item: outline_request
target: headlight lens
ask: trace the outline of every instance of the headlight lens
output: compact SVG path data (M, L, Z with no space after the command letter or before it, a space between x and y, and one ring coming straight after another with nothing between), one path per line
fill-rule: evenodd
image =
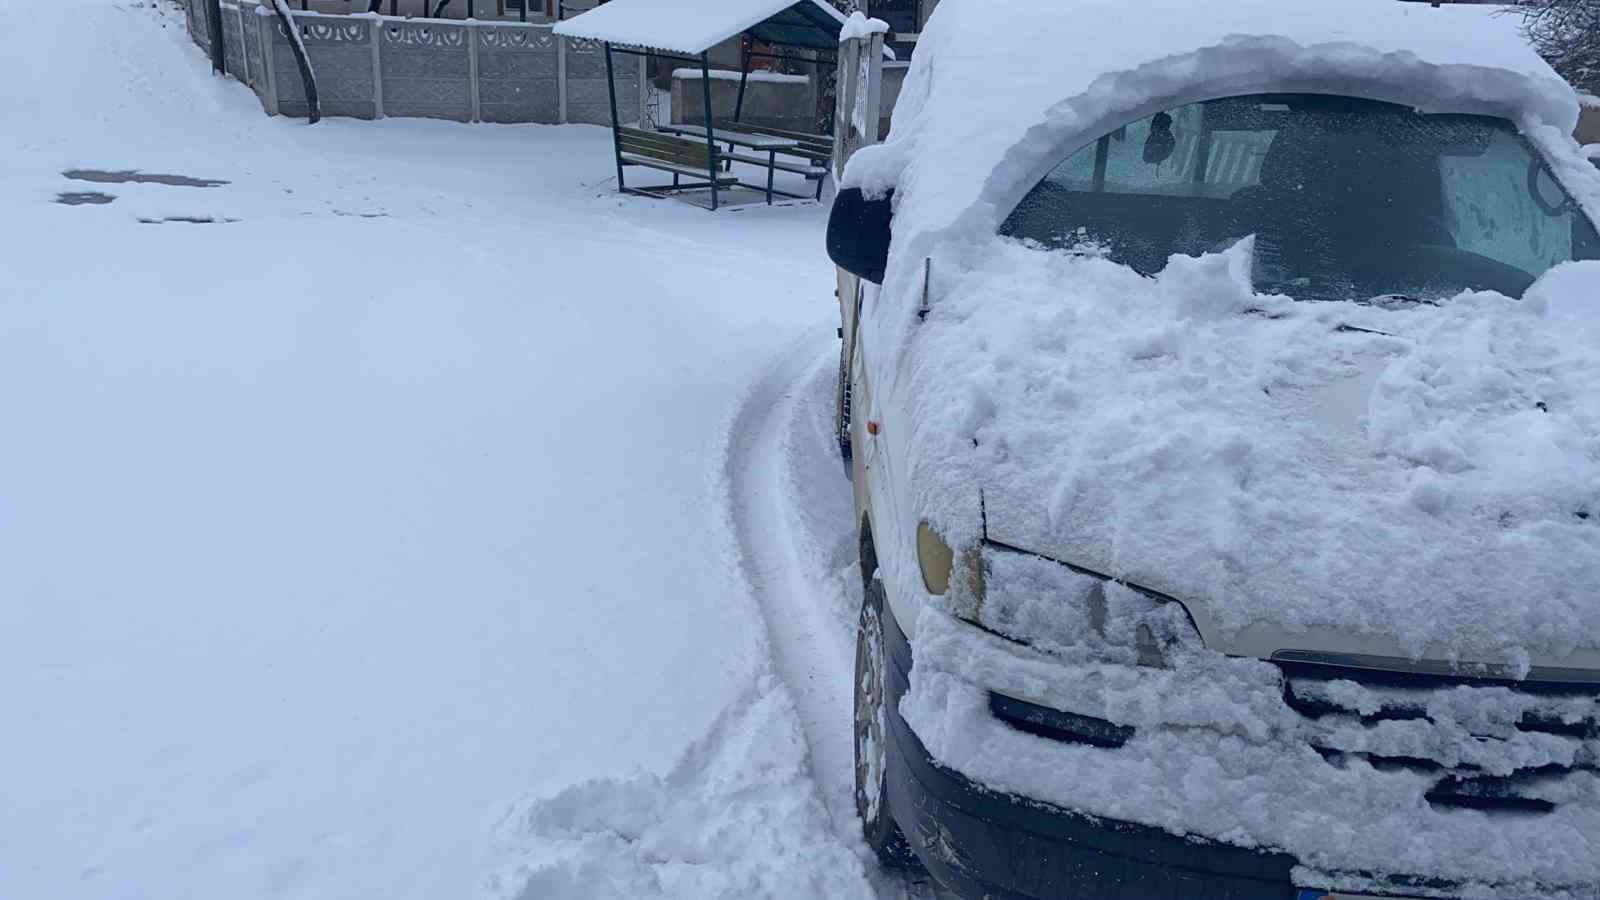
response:
M983 547L975 545L956 553L926 521L919 524L917 531L917 548L919 564L924 584L931 595L942 596L947 594L954 614L976 621L984 602L986 567Z
M1178 601L1029 553L991 545L957 556L942 569L947 587L952 587L949 611L992 632L1075 662L1100 661L1155 668L1170 668L1174 658L1186 648L1204 647L1185 609ZM960 589L974 584L973 592Z
M922 576L926 588L932 595L942 595L947 592L954 563L954 552L927 522L923 521L918 525L916 537L917 552Z

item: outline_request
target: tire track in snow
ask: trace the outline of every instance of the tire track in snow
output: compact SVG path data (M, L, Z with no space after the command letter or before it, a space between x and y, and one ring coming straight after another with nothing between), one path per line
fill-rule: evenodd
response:
M732 517L744 572L769 633L774 668L791 693L809 749L812 775L837 834L866 859L878 896L886 898L939 897L928 885L881 869L861 839L853 797L854 762L851 717L853 704L854 622L860 598L850 591L855 580L841 581L829 567L835 561L839 570L854 562L851 494L824 421L818 422L820 401L831 407L837 348L827 327L809 330L751 390L733 422L725 463ZM830 558L829 547L847 551L848 559ZM819 533L837 525L837 533Z
M848 718L852 700L853 648L812 590L815 579L801 558L800 543L808 538L787 490L793 445L791 430L800 396L823 357L813 331L758 383L734 421L728 460L734 519L743 565L770 634L775 668L792 693L811 752L813 773L835 826L842 832L853 822L853 750Z

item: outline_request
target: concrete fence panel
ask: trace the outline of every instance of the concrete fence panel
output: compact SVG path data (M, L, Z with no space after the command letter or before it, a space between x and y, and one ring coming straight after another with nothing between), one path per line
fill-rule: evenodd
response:
M479 120L486 122L532 122L552 124L561 122L558 41L549 28L480 26L477 30L477 71L479 95Z
M610 103L607 85L604 46L601 42L567 38L565 52L566 122L606 125L610 123ZM639 119L641 88L640 77L640 57L621 53L612 55L616 79L619 116L625 123Z
M264 80L265 76L260 34L261 20L252 7L241 10L240 18L244 47L246 83L261 93L260 83Z
M225 3L221 5L224 39L224 61L226 73L243 82L248 84L248 77L241 10L237 4Z
M204 0L192 0L189 4L189 21L191 34L196 44L209 54L210 43L209 24Z
M469 35L469 26L433 20L413 21L385 19L381 28L380 64L384 115L440 118L470 122L474 117Z
M405 19L370 14L334 15L293 11L293 19L313 64L323 115L373 119L387 116L443 118L458 121L610 124L610 111L603 43L555 38L549 24ZM268 113L303 118L309 112L287 25L269 8L246 0L234 0L222 6L227 73L254 89ZM642 66L638 57L618 54L614 59L619 114L625 122L639 121L643 108ZM205 0L186 0L185 23L193 41L207 54L211 50Z
M294 17L315 73L321 109L324 115L370 119L377 118L371 48L371 19L366 17L320 17ZM309 112L301 78L290 42L290 36L282 21L275 17L269 20L273 39L271 45L271 77L276 93L276 111L284 115L304 118Z

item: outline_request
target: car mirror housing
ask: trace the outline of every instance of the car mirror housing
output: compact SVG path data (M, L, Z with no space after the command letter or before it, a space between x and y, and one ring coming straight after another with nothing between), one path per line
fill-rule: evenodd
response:
M828 222L826 239L828 254L837 266L870 282L881 284L885 274L891 238L892 206L893 191L889 191L879 198L869 198L858 188L846 188L837 193Z

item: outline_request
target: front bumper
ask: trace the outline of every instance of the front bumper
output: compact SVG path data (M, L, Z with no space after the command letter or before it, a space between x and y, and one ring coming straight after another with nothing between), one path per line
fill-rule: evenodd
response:
M1481 880L1466 887L1436 879L1373 875L1362 865L1332 871L1309 866L1282 848L1252 849L1081 810L985 785L940 759L928 747L950 742L948 734L925 743L902 714L901 699L911 691L912 647L891 614L884 619L888 660L885 677L890 753L887 804L911 844L935 877L964 896L1002 898L1056 897L1233 900L1301 900L1303 885L1332 890L1335 897L1478 897L1600 900L1592 882L1577 888L1554 889L1531 881L1505 882L1496 888ZM1311 795L1281 783L1272 797L1237 797L1227 803L1316 804ZM1098 778L1109 773L1121 751L1080 747L1080 752L1102 754L1084 771ZM1506 837L1496 824L1479 821L1472 829L1496 842ZM1029 763L1056 758L1042 747ZM1225 820L1229 809L1214 808L1208 819ZM937 631L918 645L939 646ZM992 726L1003 731L1016 726L995 718ZM1137 784L1123 779L1115 782L1137 792ZM1080 731L1075 743L1095 745ZM1360 816L1344 819L1359 831ZM1499 881L1490 872L1512 873L1492 867L1486 881ZM1121 735L1104 735L1115 743Z
M1088 817L1026 798L992 791L937 763L898 712L899 700L908 691L912 649L892 615L884 617L890 660L886 680L891 751L899 756L889 768L888 801L904 833L936 879L965 896L996 898L1084 897L1099 900L1295 900L1298 892L1291 885L1292 857L1179 837L1156 828Z

